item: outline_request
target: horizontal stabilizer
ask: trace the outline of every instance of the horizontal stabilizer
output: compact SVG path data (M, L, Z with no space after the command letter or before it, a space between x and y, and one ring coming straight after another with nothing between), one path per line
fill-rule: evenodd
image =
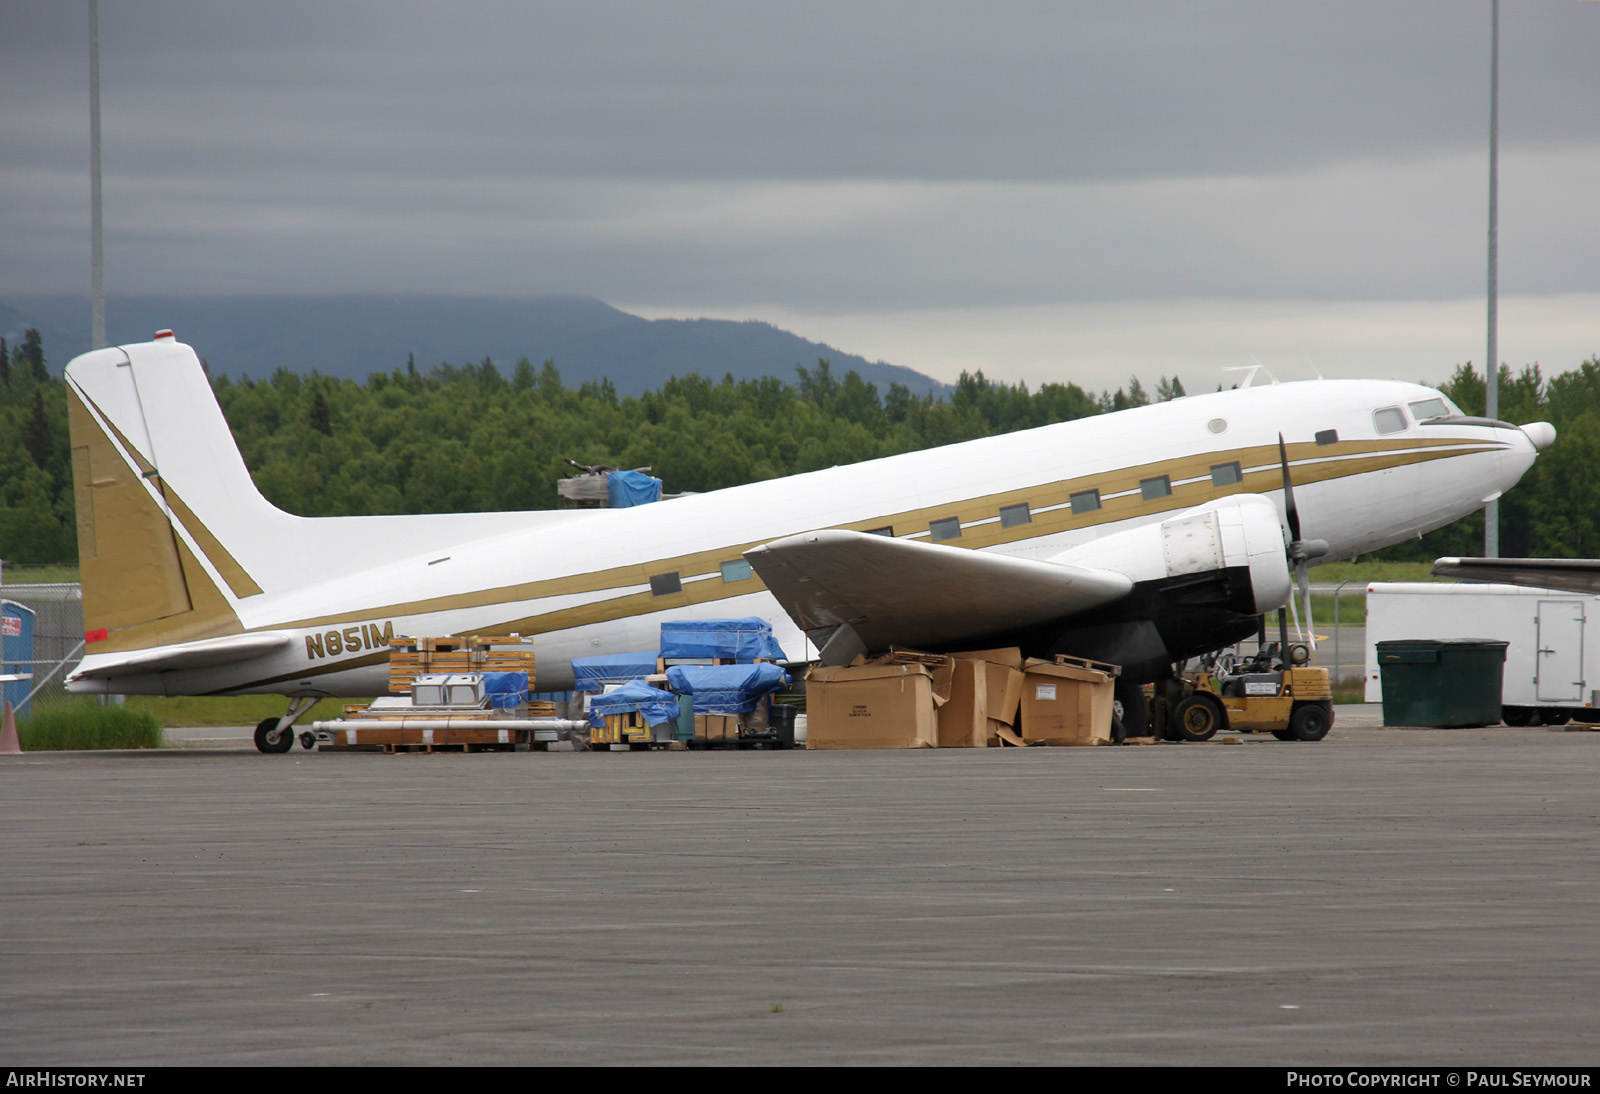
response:
M1600 559L1497 558L1448 557L1437 559L1432 569L1433 576L1593 593L1600 593Z
M103 655L88 654L80 666L69 678L69 682L84 679L105 678L214 667L269 654L290 645L294 638L288 634L267 632L220 637L182 644L161 646L149 650Z
M824 530L786 537L745 552L745 557L791 618L817 641L827 632L847 626L868 650L897 645L934 648L1061 619L1119 599L1133 588L1130 577L1106 570L1045 562L843 530Z

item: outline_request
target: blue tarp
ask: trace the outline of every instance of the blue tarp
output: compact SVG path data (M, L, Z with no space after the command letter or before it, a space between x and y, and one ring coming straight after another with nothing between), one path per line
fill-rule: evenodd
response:
M758 657L776 660L788 659L773 637L769 623L757 617L674 621L661 623L661 658L716 658L750 660Z
M640 652L576 658L572 662L575 683L573 690L583 692L600 692L607 684L617 684L654 674L656 670L657 651Z
M526 704L528 700L528 674L524 671L505 671L483 673L485 693L489 699L491 709L511 709Z
M692 695L694 713L744 713L755 709L761 698L785 684L789 680L782 668L773 664L764 663L724 666L675 666L667 671L668 684L675 692Z
M667 722L676 722L680 713L678 697L672 693L651 687L639 680L623 685L616 690L592 697L590 711L590 724L595 728L603 728L605 716L637 711L643 714L646 722L652 726Z
M639 471L614 471L607 474L608 506L612 508L632 507L660 501L662 480Z

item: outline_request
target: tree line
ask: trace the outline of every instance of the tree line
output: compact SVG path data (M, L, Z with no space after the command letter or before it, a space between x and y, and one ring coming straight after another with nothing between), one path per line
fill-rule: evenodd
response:
M795 382L678 376L642 396L619 397L609 380L568 387L552 361L537 367L524 357L505 374L492 362L419 368L415 362L360 382L280 369L268 379L213 377L212 386L258 487L271 502L292 513L315 516L553 508L557 480L571 472L567 457L584 464L652 468L670 492L706 491L1124 409L1153 401L1136 377L1123 389L1094 395L1075 384L1015 385L964 372L947 398L916 395L899 383L882 392L852 370L839 377L825 359L796 369ZM1513 422L1552 420L1561 436L1502 503L1504 552L1546 554L1600 553L1596 448L1600 443L1600 363L1594 359L1547 382L1536 366L1501 376L1500 416ZM0 558L19 563L71 562L77 557L64 380L49 373L37 331L29 331L21 344L0 350ZM1481 544L1481 515L1384 553L1387 558L1471 553ZM1484 380L1470 365L1460 366L1444 389L1469 413L1483 413ZM1182 397L1185 389L1177 377L1159 379L1154 400Z

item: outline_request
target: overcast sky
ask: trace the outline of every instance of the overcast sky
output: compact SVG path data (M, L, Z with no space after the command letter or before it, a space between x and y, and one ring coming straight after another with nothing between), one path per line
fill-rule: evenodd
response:
M1115 2L548 2L101 0L101 49L108 293L298 293L586 294L645 315L767 319L806 337L950 379L963 367L1018 381L1074 380L1094 389L1179 373L1191 391L1214 387L1222 367L1262 361L1286 380L1311 374L1441 380L1461 361L1484 361L1490 22L1488 0L1122 0ZM1501 10L1500 345L1502 360L1561 372L1600 350L1600 2L1505 0ZM89 290L87 0L0 0L0 297Z

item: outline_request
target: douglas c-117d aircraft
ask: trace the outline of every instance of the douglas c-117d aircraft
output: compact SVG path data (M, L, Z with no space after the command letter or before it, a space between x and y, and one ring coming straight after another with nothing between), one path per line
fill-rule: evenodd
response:
M275 508L257 492L194 352L163 331L152 342L90 352L67 366L87 653L67 685L73 692L143 694L279 693L291 699L290 711L257 729L258 748L287 752L293 722L317 697L383 694L391 635L522 634L536 637L541 690L569 688L572 657L654 648L662 619L754 615L770 620L784 648L833 665L893 644L934 650L1019 645L1029 654L1072 653L1124 665L1124 702L1137 702L1137 683L1170 676L1174 663L1254 634L1259 614L1283 605L1309 560L1362 554L1454 521L1516 483L1554 431L1466 417L1435 389L1393 381L1314 381L1246 387L632 508L423 516L297 517Z

